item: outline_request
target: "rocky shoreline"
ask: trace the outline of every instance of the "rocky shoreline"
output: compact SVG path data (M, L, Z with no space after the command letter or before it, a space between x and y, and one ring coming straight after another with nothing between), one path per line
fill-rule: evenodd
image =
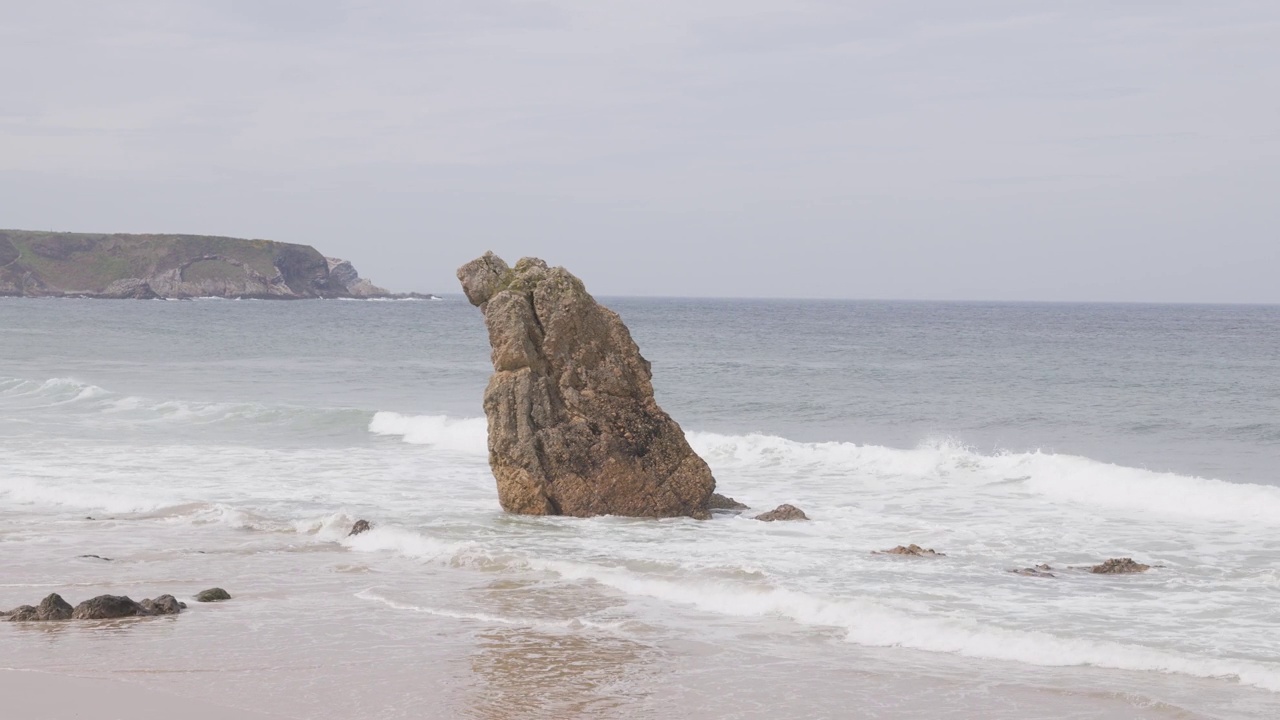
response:
M326 256L307 245L211 236L59 233L0 229L0 297L59 297L101 299L185 299L208 298L243 299L440 299L433 295L418 293L393 293L362 277L348 260Z
M127 596L101 595L88 599L73 607L57 593L51 593L37 605L23 605L8 611L0 611L0 619L11 622L47 622L77 620L96 620L169 615L176 615L187 608L187 604L176 599L173 595L166 594L136 602ZM199 593L193 598L197 602L217 602L230 599L230 594L220 588L210 588Z

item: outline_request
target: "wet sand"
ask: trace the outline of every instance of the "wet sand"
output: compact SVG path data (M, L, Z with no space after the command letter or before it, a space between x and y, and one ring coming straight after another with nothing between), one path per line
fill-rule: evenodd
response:
M188 720L225 720L229 718L242 718L246 720L287 720L285 716L261 713L171 694L127 682L30 671L0 670L0 696L3 700L3 716L15 720L69 720L75 718L93 718L97 720L171 720L178 717Z

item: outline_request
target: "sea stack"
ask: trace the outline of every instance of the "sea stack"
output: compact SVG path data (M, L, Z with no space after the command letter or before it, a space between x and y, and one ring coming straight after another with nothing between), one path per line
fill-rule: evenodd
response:
M512 268L491 252L461 267L457 274L468 300L482 310L489 335L494 371L484 395L490 465L496 480L500 504L507 512L536 515L674 517L707 518L715 481L708 466L689 446L679 425L658 406L653 395L650 368L618 315L595 302L578 278L561 267L550 268L539 258L523 258Z

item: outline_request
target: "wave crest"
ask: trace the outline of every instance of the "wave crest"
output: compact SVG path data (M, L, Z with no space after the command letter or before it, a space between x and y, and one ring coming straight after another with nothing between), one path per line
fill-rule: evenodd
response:
M1104 640L1061 637L1045 631L1016 630L984 625L971 620L909 613L865 598L834 599L777 587L752 588L729 582L661 579L641 576L625 570L565 561L541 561L530 561L533 568L552 572L565 579L595 582L630 595L642 596L693 607L704 612L740 617L779 616L806 626L833 627L843 630L849 643L877 647L898 647L1041 666L1090 666L1123 670L1148 671L1234 681L1274 692L1280 692L1280 665L1240 659L1199 656Z
M441 449L470 454L487 454L487 422L485 418L453 418L443 415L412 416L383 411L375 414L369 425L369 430L372 434L401 437L406 443L432 446Z

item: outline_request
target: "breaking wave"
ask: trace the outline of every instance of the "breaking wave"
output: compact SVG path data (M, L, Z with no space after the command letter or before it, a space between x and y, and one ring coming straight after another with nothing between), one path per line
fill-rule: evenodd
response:
M401 437L407 443L433 446L440 449L480 455L487 453L487 421L483 418L453 418L443 415L411 416L393 412L377 412L368 426L372 434Z
M343 408L319 408L247 402L215 402L153 398L121 394L72 378L61 377L40 381L0 377L0 410L7 410L13 416L26 411L56 409L79 417L92 416L94 421L107 425L162 426L171 423L202 425L226 423L330 425L351 421L364 422L368 417L368 412Z
M717 614L741 617L781 617L806 626L831 627L843 630L849 643L877 647L898 647L1041 666L1081 666L1187 675L1196 677L1229 680L1280 693L1280 665L1239 659L1198 656L1105 640L1063 637L1042 631L1016 630L989 626L967 619L910 613L864 598L831 599L783 588L751 588L738 583L664 579L642 576L628 571L565 561L534 561L530 566L554 573L566 579L595 582L630 595L649 597Z
M1280 487L1232 482L1117 465L1074 455L1040 452L982 454L956 441L931 441L909 449L841 442L806 443L764 434L732 435L690 431L687 436L692 446L717 471L768 471L782 476L835 475L863 482L887 482L903 488L943 484L961 488L1006 484L1008 492L1029 494L1094 508L1155 513L1166 516L1218 521L1261 521L1272 523L1280 516ZM405 442L479 456L487 454L485 418L454 418L442 415L414 416L379 411L368 426L373 434L401 437Z
M608 622L598 622L583 618L573 618L564 620L517 616L505 616L486 613L459 611L414 604L389 598L370 587L355 594L356 598L380 603L392 609L413 612L454 619L475 621L488 624L519 626L553 631L587 629L603 631L617 631L627 625L628 621Z

